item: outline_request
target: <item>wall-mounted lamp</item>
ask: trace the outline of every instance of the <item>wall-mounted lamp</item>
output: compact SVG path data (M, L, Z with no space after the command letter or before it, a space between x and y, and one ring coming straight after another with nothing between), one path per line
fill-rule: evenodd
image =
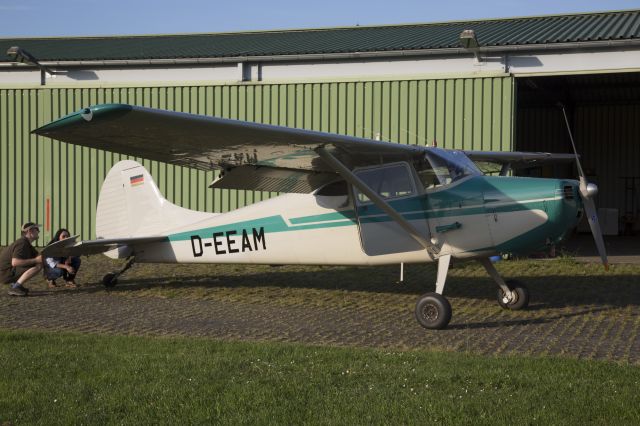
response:
M474 30L469 29L462 31L459 37L460 46L469 51L473 53L477 63L481 63L482 59L479 52L480 46L477 40Z
M17 46L13 46L8 49L6 53L8 57L9 57L15 62L33 65L39 68L41 72L41 85L45 85L46 74L54 75L56 73L43 65L31 54L25 50Z

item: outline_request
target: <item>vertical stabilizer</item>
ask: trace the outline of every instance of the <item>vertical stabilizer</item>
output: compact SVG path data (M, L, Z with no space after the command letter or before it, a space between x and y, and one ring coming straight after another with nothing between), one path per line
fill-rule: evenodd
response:
M163 197L149 172L140 164L132 160L124 160L114 165L106 177L101 190L98 203L96 217L96 237L101 238L120 238L161 235L174 228L201 220L212 214L182 208L171 203Z

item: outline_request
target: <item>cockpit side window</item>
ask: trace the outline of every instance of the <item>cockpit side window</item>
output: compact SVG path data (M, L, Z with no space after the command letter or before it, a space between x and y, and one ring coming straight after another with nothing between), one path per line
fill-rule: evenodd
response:
M398 163L353 171L367 186L380 195L383 199L388 200L410 196L415 194L414 182L408 164L404 163ZM356 189L354 190L359 204L370 202L369 198Z
M468 157L463 152L457 151L450 151L437 148L431 148L425 155L427 162L416 168L425 189L433 188L437 186L449 184L470 175L482 175L482 173Z

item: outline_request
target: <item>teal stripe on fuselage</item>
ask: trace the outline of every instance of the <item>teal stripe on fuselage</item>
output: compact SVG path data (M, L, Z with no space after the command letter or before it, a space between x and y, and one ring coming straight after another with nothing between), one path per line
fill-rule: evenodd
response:
M296 218L291 218L290 221L293 224L302 224L319 222L332 221L347 219L355 219L355 212L352 210L347 210L345 211L341 211L323 214L307 216Z
M215 233L225 233L228 231L240 231L244 229L249 230L262 228L265 233L273 233L314 229L331 228L336 227L351 226L356 224L355 220L348 220L336 221L313 224L306 224L294 226L288 226L281 215L276 215L263 218L233 223L173 234L169 236L169 241L175 241L188 240L195 235L205 238L211 237Z
M557 181L548 179L497 177L474 177L450 188L410 198L392 201L390 205L409 221L456 216L482 215L488 212L494 213L510 212L537 209L547 209L553 204L562 202L562 198L552 198L552 188L557 187ZM277 215L173 234L169 236L170 242L190 239L192 235L206 237L218 232L236 231L244 229L263 228L265 233L270 233L352 226L357 224L355 210L345 210L336 212L290 218L290 223L294 226L289 226L281 215ZM366 206L366 214L360 206L360 222L364 223L393 221L389 216L372 203ZM543 201L521 202L528 199L539 200L546 194L546 207ZM483 194L493 196L495 201L486 203Z
M189 240L193 235L204 236L208 236L218 232L224 232L242 229L263 228L265 232L281 232L287 230L287 225L281 215L275 215L267 217L238 222L222 225L183 232L169 235L169 240L172 241Z

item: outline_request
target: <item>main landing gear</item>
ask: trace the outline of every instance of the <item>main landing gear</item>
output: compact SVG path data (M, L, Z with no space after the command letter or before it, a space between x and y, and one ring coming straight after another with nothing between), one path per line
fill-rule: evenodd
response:
M451 305L446 298L442 295L451 258L450 254L438 257L438 268L436 286L436 291L433 293L427 293L421 296L416 303L415 314L418 323L425 328L430 329L443 329L447 327L451 319L452 313ZM525 286L515 281L504 281L495 268L489 258L484 258L479 260L480 262L498 285L498 304L505 309L516 310L527 308L529 301L529 291Z
M438 266L436 286L436 293L428 293L421 296L416 303L415 314L418 323L425 328L430 329L445 329L451 320L452 312L451 306L447 299L442 295L451 258L451 255L441 255L438 260Z
M107 274L103 276L102 283L107 288L112 288L116 286L118 281L118 277L134 265L135 259L135 255L128 257L126 263L119 271L107 273Z

